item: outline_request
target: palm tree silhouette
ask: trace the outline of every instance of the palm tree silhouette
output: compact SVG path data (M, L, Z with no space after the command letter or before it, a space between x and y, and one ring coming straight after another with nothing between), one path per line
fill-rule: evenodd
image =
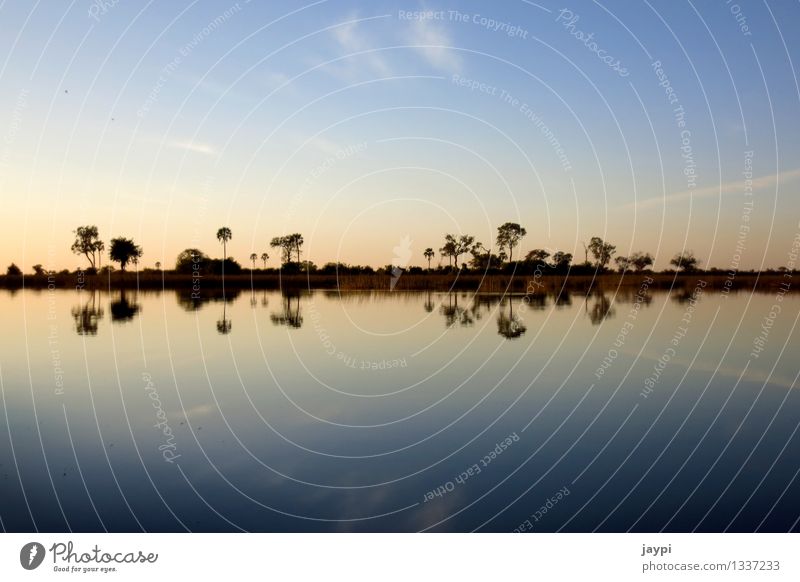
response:
M250 258L253 265L253 270L255 270L255 262L257 259L258 258L256 253L254 252L255 253L251 253Z
M428 270L432 269L431 268L431 260L435 255L435 253L433 249L429 247L430 248L426 248L423 254L427 258L428 262Z
M227 259L226 248L227 242L232 239L232 232L230 228L226 227L222 227L218 229L216 235L217 239L223 244L223 266Z
M261 259L264 265L264 269L266 269L266 263L269 257L268 253L264 252L261 255Z

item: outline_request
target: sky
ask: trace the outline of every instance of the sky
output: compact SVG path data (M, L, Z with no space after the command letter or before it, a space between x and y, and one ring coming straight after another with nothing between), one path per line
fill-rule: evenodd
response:
M305 237L304 259L382 266L408 254L411 264L424 264L423 249L441 247L445 233L470 234L489 248L501 223L520 222L527 230L521 253L537 248L567 251L583 259L583 243L597 235L617 245L618 254L651 251L660 269L681 249L692 249L705 265L749 269L785 265L800 227L800 91L793 63L800 63L800 37L790 25L800 21L800 6L792 2L530 2L526 0L415 2L321 0L314 2L56 0L0 0L0 264L72 269L87 263L69 251L77 225L96 224L103 239L130 236L145 249L141 266L172 265L179 251L194 246L213 256L222 256L215 232L223 224L234 232L227 253L246 265L251 252L270 254L269 266L278 266L279 251L268 246L272 237L299 231Z

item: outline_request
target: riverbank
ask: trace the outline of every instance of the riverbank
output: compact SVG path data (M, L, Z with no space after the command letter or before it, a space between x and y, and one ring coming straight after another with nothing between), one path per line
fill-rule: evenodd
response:
M615 273L567 275L505 274L484 275L472 273L403 274L397 277L382 273L349 275L315 274L300 274L260 273L256 272L225 276L224 287L234 289L313 289L434 291L465 290L492 293L552 293L564 289L572 291L587 291L593 289L611 290L620 287L638 287L646 282L649 288L664 289L690 287L702 280L708 289L769 292L791 283L800 273L739 273L732 277L724 272L666 273ZM107 275L87 275L83 273L65 273L35 276L0 276L0 288L13 289L27 288L40 289L161 289L195 291L221 289L224 282L222 276L205 276L199 277L171 272L150 271L145 273L117 272Z

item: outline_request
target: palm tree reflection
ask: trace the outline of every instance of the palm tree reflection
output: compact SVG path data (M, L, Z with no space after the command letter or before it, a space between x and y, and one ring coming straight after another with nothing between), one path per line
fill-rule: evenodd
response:
M232 324L231 320L227 319L226 312L227 302L223 302L223 311L222 318L216 322L216 328L218 333L225 335L232 331Z
M426 297L425 304L424 302L423 306L426 312L431 313L433 310L435 305L434 304L432 299L432 295L431 291L428 291Z

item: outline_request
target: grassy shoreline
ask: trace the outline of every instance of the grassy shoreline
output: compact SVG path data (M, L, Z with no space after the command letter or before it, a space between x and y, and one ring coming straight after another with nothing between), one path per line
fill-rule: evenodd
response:
M649 288L663 289L693 287L700 281L704 281L708 289L769 292L792 283L793 273L737 273L733 277L723 272L665 273L607 273L598 274L541 275L529 274L498 274L484 275L472 273L460 274L455 273L403 274L392 283L391 275L382 273L347 275L315 274L298 274L284 275L269 273L227 275L224 280L224 287L235 289L316 289L434 291L463 290L492 293L514 293L557 292L561 289L576 291L586 291L597 288L638 287L649 277ZM165 289L169 290L222 289L223 277L214 275L198 277L170 272L150 272L137 274L114 272L111 276L62 273L46 276L0 276L0 288L11 289Z

